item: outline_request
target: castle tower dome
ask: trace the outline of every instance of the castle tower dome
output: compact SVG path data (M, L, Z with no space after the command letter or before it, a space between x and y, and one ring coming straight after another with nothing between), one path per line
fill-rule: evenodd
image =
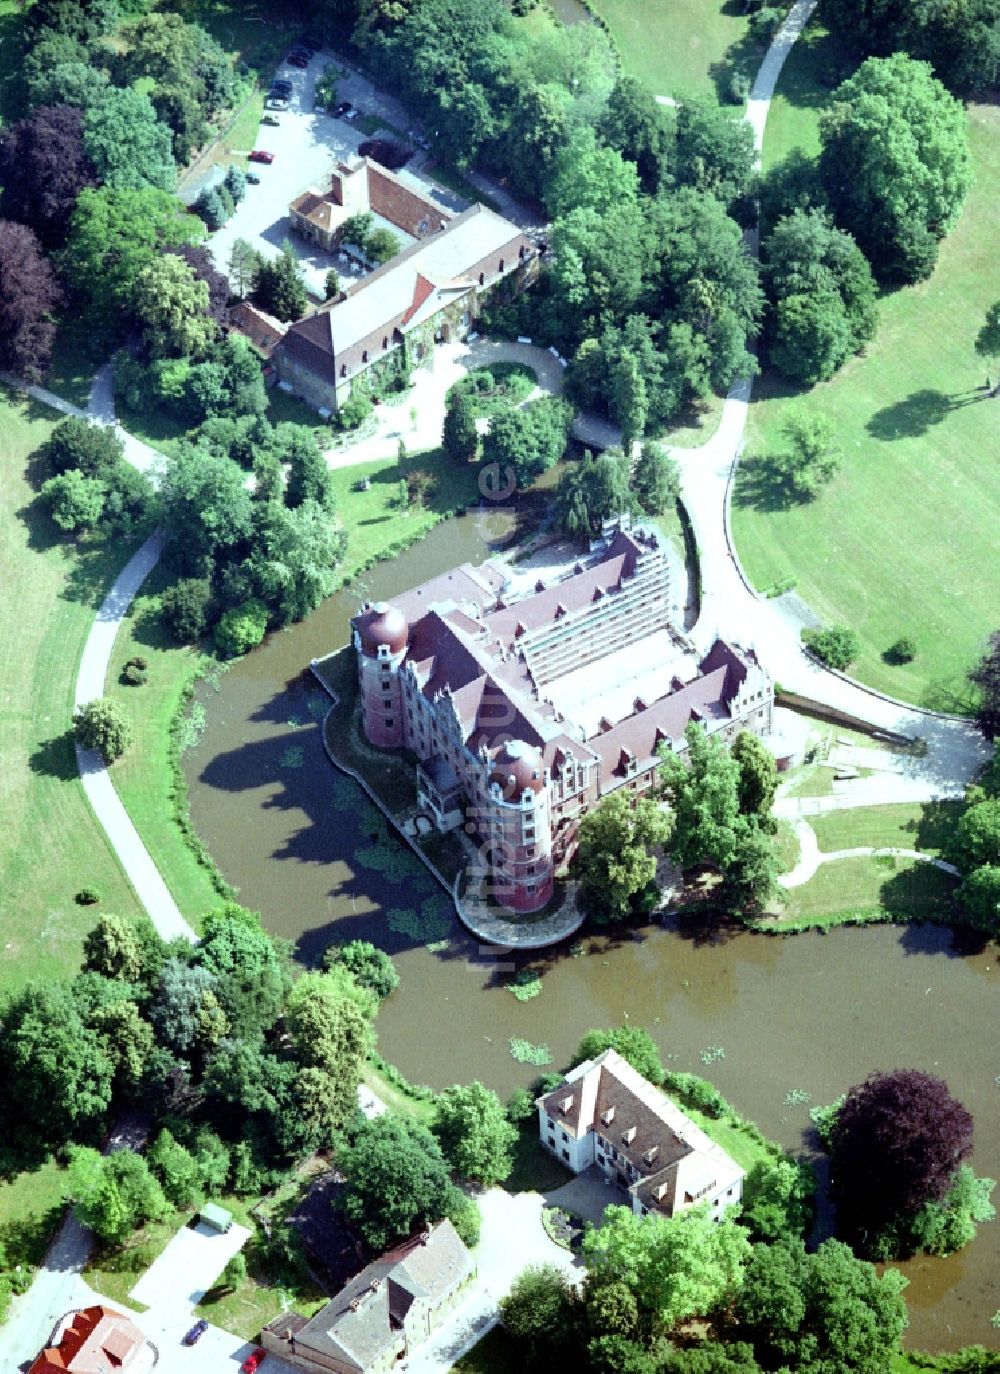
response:
M398 654L408 645L409 627L405 614L397 607L382 600L367 607L364 613L356 619L362 651L370 657L378 657L380 648L384 646L392 657Z
M545 788L545 771L542 757L536 749L522 740L512 739L505 743L495 757L490 775L491 782L499 785L504 801L519 805L524 792L541 793Z

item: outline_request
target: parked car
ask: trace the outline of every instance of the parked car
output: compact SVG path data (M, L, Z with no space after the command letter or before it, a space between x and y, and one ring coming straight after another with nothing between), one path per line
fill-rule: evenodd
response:
M183 1344L190 1346L195 1345L208 1328L209 1324L207 1320L203 1319L199 1319L187 1332L183 1338Z
M269 165L274 162L275 155L271 152L260 149L255 149L249 153L249 161Z
M281 94L288 96L292 91L292 84L289 80L282 78L274 78L271 84L271 92Z
M247 1358L240 1367L240 1374L255 1374L266 1357L266 1352L263 1347L257 1347Z
M251 172L246 173L246 180L249 185L259 185L261 181L260 177L257 173Z
M360 112L355 108L352 108L345 113L344 118L346 121L351 122L355 121L359 116Z
M289 105L289 98L279 93L272 93L268 98L266 102L267 108L273 110L286 110Z
M262 116L261 123L267 125L272 126L276 126L280 124L278 117L274 114L266 113Z
M336 105L332 111L333 116L337 118L345 118L354 108L350 102L341 102Z
M287 56L286 60L287 64L301 69L308 67L309 59L302 54L291 53Z

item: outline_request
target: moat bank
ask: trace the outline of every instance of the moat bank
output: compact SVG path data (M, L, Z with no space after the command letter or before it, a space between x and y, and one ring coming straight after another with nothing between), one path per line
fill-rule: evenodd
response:
M323 753L318 724L329 702L303 668L348 639L347 622L363 596L388 597L462 560L483 558L509 525L502 514L476 515L441 524L421 543L326 602L307 622L282 633L223 676L218 693L204 689L207 729L186 762L194 823L223 872L275 932L297 940L304 958L315 961L332 939L370 938L395 954L402 984L379 1014L380 1050L411 1079L441 1086L478 1077L503 1093L530 1080L538 1070L513 1061L509 1038L547 1045L556 1065L562 1065L587 1027L630 1020L650 1028L672 1067L703 1073L746 1115L789 1148L801 1148L808 1123L808 1105L785 1106L786 1094L798 1089L824 1104L876 1067L916 1066L941 1074L976 1117L976 1172L1000 1176L1000 1060L996 1056L1000 1018L995 954L962 954L951 932L931 927L880 927L777 939L738 935L722 943L703 942L677 931L654 928L621 938L585 937L580 944L530 962L544 972L542 996L521 1004L502 986L510 970L464 935L443 895L388 831L353 783L333 770ZM934 1350L974 1342L1000 1347L988 1320L1000 1305L1000 1221L985 1227L964 1255L909 1264L910 1345Z

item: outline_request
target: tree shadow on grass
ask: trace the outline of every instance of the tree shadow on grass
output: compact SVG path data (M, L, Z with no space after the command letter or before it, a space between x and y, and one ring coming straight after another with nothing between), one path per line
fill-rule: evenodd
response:
M943 421L953 412L990 398L988 386L978 386L950 395L932 388L919 389L902 400L873 413L865 428L873 438L890 441L901 438L919 437Z
M956 878L930 864L915 862L893 873L880 887L879 898L882 907L894 917L906 922L946 922L954 918Z
M743 461L738 468L733 486L733 499L736 505L742 508L751 508L767 513L787 510L808 504L813 497L798 494L792 489L774 458L766 455L757 455Z
M68 729L60 734L40 743L30 755L28 761L30 770L34 773L67 781L76 778L78 774L74 737L72 729Z

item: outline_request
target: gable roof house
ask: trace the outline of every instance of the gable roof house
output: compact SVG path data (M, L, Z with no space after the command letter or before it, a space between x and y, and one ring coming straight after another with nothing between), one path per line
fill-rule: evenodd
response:
M612 1048L574 1068L558 1087L536 1099L541 1144L575 1174L596 1164L608 1182L616 1183L626 1194L635 1214L657 1213L668 1216L700 1203L707 1203L715 1220L741 1199L744 1170L673 1103Z
M399 234L404 245L397 255L287 330L273 355L280 380L301 397L322 410L333 411L348 398L355 380L405 345L412 365L430 357L430 340L465 336L478 315L483 294L503 279L527 270L536 255L530 242L515 225L478 203L456 217L368 159L359 162L338 164L328 193L310 190L290 204L293 227L331 252L340 226L352 215L369 212Z
M145 1337L133 1322L113 1309L100 1305L94 1305L74 1313L64 1326L58 1344L48 1347L38 1355L29 1370L29 1374L127 1374L131 1370L149 1367L149 1362L139 1360L146 1345Z
M262 1330L261 1342L265 1349L291 1364L315 1374L383 1374L429 1336L455 1304L476 1273L472 1258L450 1221L446 1219L386 1253L363 1270L310 1320L292 1312L277 1317Z

